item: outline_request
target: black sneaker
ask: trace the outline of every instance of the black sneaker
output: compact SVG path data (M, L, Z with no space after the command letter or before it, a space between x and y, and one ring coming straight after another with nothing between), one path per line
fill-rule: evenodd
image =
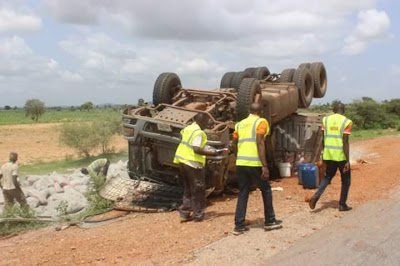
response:
M183 223L188 222L193 220L194 219L190 216L182 216L181 214L180 218L180 222Z
M235 227L233 231L234 236L235 235L239 235L244 233L245 232L250 230L250 228L246 226L241 226L243 227Z
M344 205L339 205L339 211L348 211L352 209L352 207L351 207L346 204Z
M309 202L309 206L311 209L315 209L316 204L318 200L318 198L313 196L313 198L312 196Z
M275 230L280 229L283 227L282 222L282 220L277 220L276 218L273 222L269 222L264 225L264 229L267 231Z
M204 213L194 214L193 215L193 220L196 222L202 222L205 218L205 213L203 212Z

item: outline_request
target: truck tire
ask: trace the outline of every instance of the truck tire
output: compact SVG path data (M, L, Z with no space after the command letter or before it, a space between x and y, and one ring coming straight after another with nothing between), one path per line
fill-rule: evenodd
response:
M261 94L261 89L260 84L258 80L254 78L245 78L242 82L238 91L237 100L237 105L236 110L237 114L237 121L239 121L245 118L249 115L249 110L251 105L254 101L257 94ZM261 96L260 99L261 101Z
M232 88L231 86L232 80L234 76L237 73L235 72L228 72L224 74L221 80L220 87L221 88Z
M248 67L250 68L246 68L244 71L244 72L248 72L252 77L254 73L254 71L257 69L254 67Z
M258 80L262 80L266 78L270 75L270 72L268 68L266 67L257 67L253 73L252 77Z
M309 69L304 67L297 69L294 74L293 80L297 87L299 91L299 107L302 108L306 108L310 106L314 93L314 82L313 77Z
M327 88L327 75L326 70L323 63L321 62L312 62L310 70L314 80L314 95L312 95L316 98L322 98L326 94Z
M177 74L165 72L165 73L160 74L156 80L153 91L153 104L156 105L163 103L170 104L172 103L172 99L174 95L181 87L181 82Z
M297 67L300 68L305 67L309 69L311 68L311 63L302 63Z
M241 72L237 72L234 76L232 80L231 87L237 90L238 92L241 83L243 79L247 78L251 78L251 74L250 71L243 71Z
M295 69L284 69L281 73L279 80L279 82L293 82L293 78L295 71Z

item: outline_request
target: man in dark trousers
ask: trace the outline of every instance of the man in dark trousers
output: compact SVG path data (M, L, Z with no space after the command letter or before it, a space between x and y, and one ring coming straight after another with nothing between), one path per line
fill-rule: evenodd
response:
M264 216L265 220L264 227L265 230L270 230L282 228L282 221L276 219L273 207L272 192L269 182L269 174L266 157L265 138L269 132L269 125L267 120L259 117L261 110L261 105L258 103L253 103L250 108L250 115L235 125L235 131L233 137L233 151L237 154L236 165L236 171L239 188L239 192L238 197L235 215L235 223L234 234L238 235L250 229L245 224L245 219L250 188L252 181L256 184L261 191L264 205Z
M339 102L334 105L333 110L334 114L327 116L323 118L323 160L326 165L325 177L321 182L319 187L315 194L310 198L309 205L311 209L315 208L317 202L336 173L338 168L341 175L341 191L339 203L339 211L350 211L352 208L346 204L351 181L351 175L349 153L349 136L351 133L352 121L344 116L345 108L344 104Z
M18 158L18 154L15 152L11 152L9 155L9 162L8 162L1 166L0 171L0 187L2 187L5 204L5 211L9 210L13 206L16 200L22 208L27 209L29 208L24 194L20 186L18 179L18 166L17 162Z
M194 118L194 122L190 125L181 130L182 139L176 151L174 159L174 163L179 164L180 174L183 181L184 190L183 203L179 208L181 222L185 222L194 219L194 221L202 221L204 218L204 213L206 206L205 179L205 171L206 155L213 156L220 154L223 151L211 150L206 150L205 147L207 140L207 136L204 131L209 120L209 117L203 113L199 113ZM193 211L193 217L191 214Z

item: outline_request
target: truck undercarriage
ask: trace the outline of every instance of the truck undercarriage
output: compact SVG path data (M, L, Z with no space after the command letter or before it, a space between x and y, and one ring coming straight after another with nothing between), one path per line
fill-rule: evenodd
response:
M157 189L147 189L143 192L134 189L120 198L127 204L139 206L157 206L157 192L163 200L162 208L176 208L182 192L178 166L173 163L173 158L180 139L180 130L190 124L196 114L203 113L209 117L209 122L205 130L208 139L207 148L212 149L226 148L230 146L235 123L246 117L251 103L260 102L262 106L262 115L271 123L271 132L267 139L267 157L272 177L277 179L277 165L281 162L291 161L295 163L300 157L306 161L313 162L319 159L321 148L321 116L313 114L297 114L298 108L308 108L313 97L323 97L326 91L326 73L323 63L301 64L298 69L286 69L280 74L270 74L266 67L247 69L241 72L227 72L221 80L221 88L210 90L195 90L183 88L178 76L173 73L161 73L155 83L153 93L153 105L148 105L126 108L123 113L123 132L129 148L128 171L130 178L149 187L153 184ZM221 194L227 185L235 182L235 154L206 157L206 187L208 194ZM171 195L171 187L174 191ZM167 191L163 191L163 186Z

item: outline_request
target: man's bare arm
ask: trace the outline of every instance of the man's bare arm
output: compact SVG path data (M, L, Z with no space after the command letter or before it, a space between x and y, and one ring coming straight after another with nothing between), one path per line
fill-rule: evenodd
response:
M233 154L235 154L236 157L237 155L237 150L238 140L237 138L233 138L231 146L231 150Z
M193 146L193 149L195 153L202 155L210 156L214 156L219 154L221 153L215 150L206 150L203 148L195 146Z

